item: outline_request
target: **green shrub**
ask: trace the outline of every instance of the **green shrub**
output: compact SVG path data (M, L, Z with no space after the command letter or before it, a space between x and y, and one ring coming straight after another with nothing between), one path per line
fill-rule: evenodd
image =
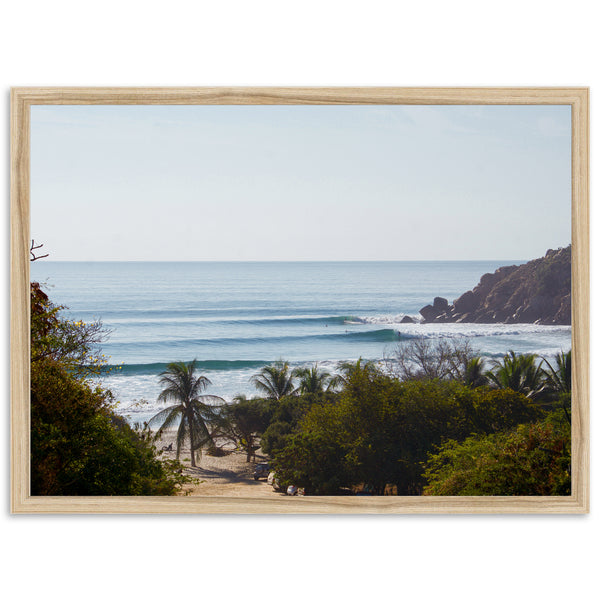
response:
M153 445L131 429L125 421L110 409L111 393L93 382L90 376L99 372L102 361L94 346L101 335L100 324L87 325L69 321L60 317L60 307L54 306L36 284L31 285L31 401L30 405L31 457L31 495L174 495L182 485L190 481L175 464L160 461Z
M521 425L513 431L481 436L472 436L461 442L454 440L446 442L437 453L430 455L425 472L426 485L424 495L484 495L507 496L569 495L571 490L570 466L571 462L570 429L565 421L553 415L544 421Z
M378 374L358 372L350 377L344 390L340 393L338 402L314 405L301 421L297 431L279 435L284 446L275 451L274 466L282 482L304 486L317 494L331 493L334 486L346 488L366 483L378 494L383 494L387 484L395 485L400 495L416 495L422 493L424 464L429 454L449 439L463 440L472 433L489 434L540 418L541 411L529 399L511 390L493 390L483 387L472 389L456 382L433 380L403 382Z

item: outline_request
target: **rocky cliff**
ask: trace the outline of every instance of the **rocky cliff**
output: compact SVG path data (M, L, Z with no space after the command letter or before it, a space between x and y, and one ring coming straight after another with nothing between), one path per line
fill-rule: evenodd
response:
M419 311L425 322L512 323L558 324L565 325L571 324L571 246L548 251L544 257L530 261L525 264L501 267L493 273L484 274L479 283L474 289L463 294L450 305L446 299L438 297L434 299L433 304L424 307Z

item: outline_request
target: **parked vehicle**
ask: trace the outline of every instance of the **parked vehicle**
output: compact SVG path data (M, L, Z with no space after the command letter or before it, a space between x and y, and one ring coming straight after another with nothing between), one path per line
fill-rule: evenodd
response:
M254 473L254 480L257 480L261 478L268 478L269 474L270 467L268 462L259 463L255 466Z

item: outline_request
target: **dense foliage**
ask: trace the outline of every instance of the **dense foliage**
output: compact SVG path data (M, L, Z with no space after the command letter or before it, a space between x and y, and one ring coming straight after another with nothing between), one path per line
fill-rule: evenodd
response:
M285 447L276 454L275 465L282 482L294 482L315 494L331 493L335 487L351 487L366 484L378 494L382 494L388 484L394 485L400 495L420 494L423 486L423 463L433 449L448 439L464 439L473 432L489 433L503 430L523 422L530 422L539 417L540 411L528 398L509 390L471 389L459 383L436 380L402 382L381 374L373 375L363 371L354 373L335 402L314 405L303 418L296 433L290 436ZM319 456L317 463L306 458Z
M272 455L286 446L290 438L297 430L299 424L313 405L322 403L335 398L330 394L316 394L313 393L296 396L291 396L282 398L273 409L271 418L261 438L261 448L268 454Z
M521 425L515 430L484 436L471 436L462 442L451 440L444 444L439 453L430 456L425 473L426 484L424 495L490 495L499 496L520 495L524 496L543 495L570 495L570 469L571 465L570 428L564 419L552 415L546 420L531 424Z
M181 467L172 463L160 461L152 444L135 433L124 420L110 409L111 393L93 382L92 376L100 371L103 357L94 348L103 333L100 323L85 324L68 320L61 315L62 307L53 305L37 283L32 283L31 289L31 495L168 495L176 493L179 487L189 479L182 474Z
M276 405L272 399L253 398L248 400L245 396L237 396L233 402L223 407L221 414L222 418L222 425L221 436L228 440L233 442L246 453L247 463L254 457L256 452L260 447L259 439L264 434L272 419Z
M303 392L302 380L295 386L286 362L274 365L285 373L271 372L275 379L284 375L289 394L271 398L273 408L268 424L261 422L262 434L255 428L255 436L260 435L262 450L271 456L281 488L291 484L305 488L306 493L331 495L364 489L376 494L392 492L403 495L430 494L569 494L570 484L570 352L557 354L552 362L532 355L520 355L510 352L499 361L487 362L467 345L418 340L401 352L392 369L388 359L385 373L373 364L360 361L344 365L335 379L313 370L295 371L291 375L307 377L307 383L323 380L317 391ZM470 470L461 462L469 457L495 457ZM331 381L335 381L339 391L332 391ZM522 466L517 471L514 460Z
M60 364L73 374L77 376L99 374L104 363L104 358L99 349L99 342L103 341L108 332L104 330L100 322L84 323L80 321L72 321L62 317L61 312L65 307L53 304L42 290L39 283L34 282L30 284L31 307L31 360L32 364L42 361L49 361Z

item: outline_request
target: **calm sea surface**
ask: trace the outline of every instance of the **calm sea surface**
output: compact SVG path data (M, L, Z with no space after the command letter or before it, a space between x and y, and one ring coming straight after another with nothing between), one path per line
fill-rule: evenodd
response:
M571 327L559 326L447 324L443 325L399 324L405 314L417 318L419 309L439 295L451 301L476 285L483 273L491 272L508 262L275 262L265 263L65 262L32 262L31 279L41 282L54 303L68 306L68 317L88 321L99 318L112 333L102 347L111 364L122 367L105 378L104 384L112 389L120 403L118 410L133 420L142 422L157 411L158 375L170 361L198 359L201 370L213 383L206 392L230 399L238 393L255 394L250 378L263 366L282 357L296 367L318 361L320 366L333 372L341 361L363 358L379 360L393 352L397 344L412 337L470 338L473 346L487 356L500 356L510 349L548 356L571 347Z

